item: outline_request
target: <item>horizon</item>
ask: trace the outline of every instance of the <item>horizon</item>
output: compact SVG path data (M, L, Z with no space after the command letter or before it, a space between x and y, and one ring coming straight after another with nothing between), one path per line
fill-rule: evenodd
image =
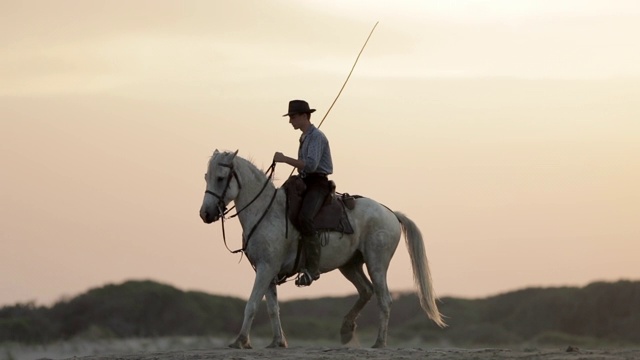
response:
M229 297L245 301L248 299L248 294L244 297L205 291L198 289L194 289L184 288L167 283L158 281L151 279L129 279L119 282L111 283L107 283L97 286L90 287L79 293L71 295L67 295L49 303L40 303L33 301L23 301L10 304L0 304L0 307L8 307L16 305L33 304L36 306L51 307L58 303L66 302L94 290L109 286L120 286L129 282L151 282L156 284L173 288L185 293L192 292L197 292L218 297ZM536 290L559 289L567 288L574 289L583 289L591 285L599 283L613 284L621 282L640 282L640 280L627 279L621 278L621 279L609 281L600 281L596 280L583 285L563 285L541 286L531 286L523 287L477 297L451 296L446 294L438 297L438 301L449 298L451 299L472 300L484 300L526 290ZM358 297L356 290L352 294L347 293L343 295L320 295L312 297L305 297L284 299L278 300L282 303L303 300L317 300L329 298ZM407 289L405 290L390 290L391 296L414 296L418 299L416 291ZM375 299L371 299L370 302L375 302Z
M243 3L143 1L128 4L67 0L36 5L18 2L0 4L0 84L0 300L0 305L31 301L45 305L101 285L145 277L174 287L245 298L250 294L254 272L246 260L226 252L219 224L204 225L199 217L207 161L215 149L235 151L263 169L269 167L274 151L295 155L299 135L282 116L290 99L303 98L318 110L311 119L316 126L335 97L373 24L380 21L345 89L322 128L331 143L338 191L367 196L409 216L422 231L437 297L479 298L527 287L584 286L595 281L640 280L636 256L640 251L640 89L640 48L630 43L631 34L640 33L640 3L629 1L462 1L454 3L361 1L248 2ZM354 294L356 289L337 272L331 272L309 288L299 289L290 283L279 287L278 298L285 300ZM403 239L388 269L390 291L413 291L413 277ZM236 219L225 224L229 248L238 248L242 231ZM280 163L274 182L279 187L292 169Z

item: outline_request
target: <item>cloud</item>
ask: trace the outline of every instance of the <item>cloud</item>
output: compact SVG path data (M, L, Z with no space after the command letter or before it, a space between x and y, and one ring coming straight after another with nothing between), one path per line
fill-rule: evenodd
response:
M204 83L221 84L259 78L287 77L294 71L304 74L316 72L342 74L355 57L370 25L328 15L310 17L308 9L290 2L277 1L266 3L261 1L219 2L200 1L184 3L165 1L146 1L105 3L88 1L62 1L35 5L28 3L4 4L0 23L0 42L7 45L0 48L0 77L4 86L0 90L0 95L49 94L124 90L134 88L133 92L140 94L140 87L162 83L168 86ZM318 60L325 65L319 66L308 59Z
M237 84L267 88L269 83L282 88L296 84L296 78L316 83L345 76L378 14L381 21L358 66L357 76L383 79L396 78L470 77L501 76L536 78L602 78L620 76L640 76L640 49L630 43L631 35L640 31L640 16L631 3L584 2L582 7L571 1L552 3L527 2L490 4L476 1L436 4L429 2L373 2L367 7L360 3L315 2L259 1L226 2L194 1L183 3L144 0L133 2L60 1L39 3L15 2L1 5L0 22L0 73L0 95L49 94L91 92L117 92L126 96L169 97L211 89L224 89Z

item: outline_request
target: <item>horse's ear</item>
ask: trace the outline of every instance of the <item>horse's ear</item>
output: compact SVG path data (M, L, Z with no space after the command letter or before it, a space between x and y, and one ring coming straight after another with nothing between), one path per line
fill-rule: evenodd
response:
M232 159L235 158L239 151L239 149L237 150L233 153Z
M218 149L215 149L212 156L216 156L219 152Z

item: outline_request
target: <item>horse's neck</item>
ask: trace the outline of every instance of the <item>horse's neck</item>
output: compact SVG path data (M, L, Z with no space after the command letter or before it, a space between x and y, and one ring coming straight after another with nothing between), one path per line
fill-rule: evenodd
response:
M243 163L238 172L242 188L235 201L236 210L240 212L238 216L244 230L248 231L247 226L251 227L255 225L267 210L272 211L276 208L283 205L282 201L281 196L277 196L270 208L269 208L272 198L277 190L271 181L258 169L246 160L240 159Z

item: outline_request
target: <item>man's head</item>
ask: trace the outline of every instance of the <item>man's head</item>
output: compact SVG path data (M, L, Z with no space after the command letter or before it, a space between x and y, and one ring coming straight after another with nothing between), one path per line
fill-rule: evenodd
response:
M282 116L289 116L289 121L296 130L300 129L304 130L310 122L310 115L317 110L311 109L306 101L302 100L291 100L289 103L288 112Z

